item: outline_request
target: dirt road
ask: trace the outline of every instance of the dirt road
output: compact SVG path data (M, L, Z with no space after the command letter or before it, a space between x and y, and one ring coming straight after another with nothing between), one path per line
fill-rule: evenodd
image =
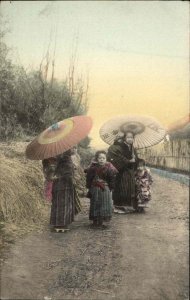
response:
M87 299L150 300L184 300L188 298L188 187L177 182L154 175L153 199L150 207L145 214L114 215L108 229L94 230L90 228L87 213L89 203L87 199L82 199L84 208L83 212L76 219L68 233L51 233L47 227L43 232L30 234L25 239L17 241L12 247L7 259L3 266L1 276L1 299L79 299L83 300Z

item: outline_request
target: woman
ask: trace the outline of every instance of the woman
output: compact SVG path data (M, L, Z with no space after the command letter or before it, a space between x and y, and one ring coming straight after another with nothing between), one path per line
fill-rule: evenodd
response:
M69 150L68 151L57 157L57 166L55 172L55 178L53 182L52 195L52 202L51 211L50 224L54 227L57 232L60 231L64 232L64 230L68 229L68 225L74 221L74 215L80 211L80 205L76 206L78 202L77 196L75 188L73 181L73 165L71 157L73 151Z
M113 192L113 200L115 208L114 212L123 213L129 212L137 210L137 202L135 192L135 170L137 169L138 159L137 153L133 146L134 136L132 132L126 132L122 140L116 141L109 147L108 152L108 158L111 163L116 167L119 172L116 176L115 188Z

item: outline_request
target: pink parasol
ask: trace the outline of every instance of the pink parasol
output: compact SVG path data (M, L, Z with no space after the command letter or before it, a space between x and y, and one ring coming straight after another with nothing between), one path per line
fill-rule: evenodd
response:
M27 146L26 151L26 157L32 160L41 160L56 156L70 149L79 142L87 136L89 132L92 127L92 119L88 116L76 116L64 120L54 124L45 130L38 136Z

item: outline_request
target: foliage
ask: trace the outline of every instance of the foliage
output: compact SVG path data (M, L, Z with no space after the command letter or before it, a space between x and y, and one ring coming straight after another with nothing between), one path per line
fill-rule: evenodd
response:
M85 168L90 164L92 159L94 156L94 151L90 148L85 148L87 149L80 147L78 148L78 152L81 158L81 165L84 169Z
M0 137L4 140L26 136L34 136L52 124L65 118L71 117L75 115L81 115L86 113L87 109L87 96L88 84L85 89L82 79L75 80L74 67L72 65L72 73L62 82L57 81L54 77L54 64L55 66L54 57L51 63L48 50L46 55L42 60L38 69L27 72L23 67L13 64L11 60L8 57L11 50L7 46L3 40L6 31L0 30L0 106L1 104L0 115L1 122L0 131Z

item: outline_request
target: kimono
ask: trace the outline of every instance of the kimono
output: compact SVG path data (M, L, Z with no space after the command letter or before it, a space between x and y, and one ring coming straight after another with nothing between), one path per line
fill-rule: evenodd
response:
M115 176L117 171L111 163L107 162L105 165L101 166L97 163L93 162L90 167L86 169L86 186L89 190L90 204L89 219L95 221L100 220L105 221L109 221L112 216L112 195L111 191L114 189L115 183Z
M135 191L135 171L138 165L138 156L136 151L132 145L128 145L123 142L116 142L108 148L108 160L117 168L118 172L116 176L115 187L113 194L113 200L115 208L123 208L128 209L133 211L137 209L137 201ZM135 155L135 163L130 163L129 160Z
M142 173L141 173L137 171L135 177L136 189L136 193L138 204L138 206L146 206L146 205L151 199L151 191L150 187L153 182L152 177L150 173L149 169L145 168L144 172Z
M79 212L81 208L79 199L76 192L75 186L73 182L73 164L71 158L71 151L69 150L63 154L58 157L57 162L57 166L55 171L55 175L56 179L55 178L53 182L52 193L52 201L50 221L50 225L57 227L65 227L74 221L74 215Z

